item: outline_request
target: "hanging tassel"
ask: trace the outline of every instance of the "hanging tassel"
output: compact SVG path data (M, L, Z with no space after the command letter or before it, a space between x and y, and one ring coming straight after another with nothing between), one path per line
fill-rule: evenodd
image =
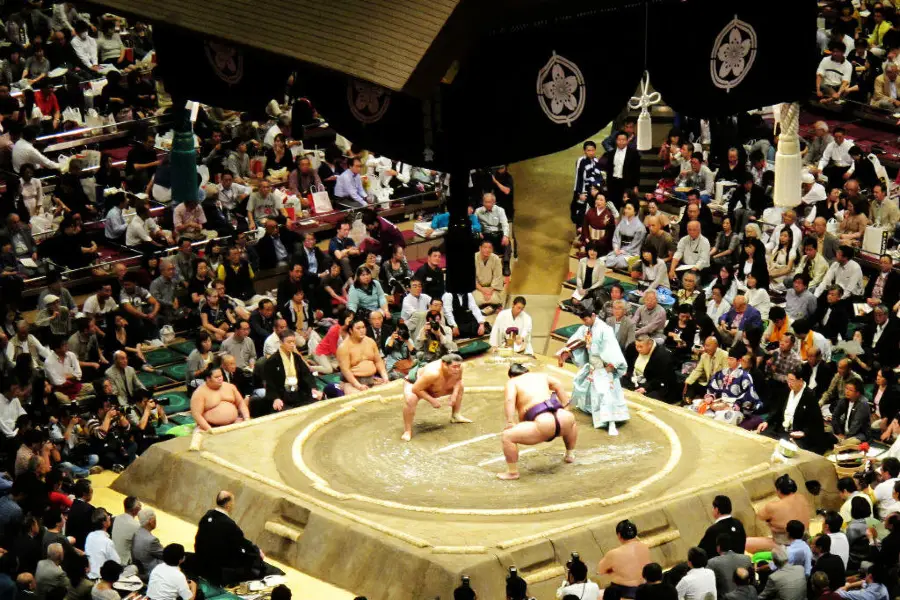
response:
M776 155L774 201L776 206L791 208L801 205L801 190L802 160L800 152L799 135L799 112L800 108L798 103L785 103L780 106L780 132Z
M646 151L652 149L652 121L649 107L660 102L661 98L660 94L656 92L649 93L649 73L645 71L641 84L641 96L637 97L632 97L629 101L629 107L633 110L641 110L637 123L637 149L640 151Z

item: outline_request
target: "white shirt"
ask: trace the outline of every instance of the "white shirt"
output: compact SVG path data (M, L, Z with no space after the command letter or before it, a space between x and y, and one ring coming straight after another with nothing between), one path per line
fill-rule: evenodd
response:
M447 325L452 328L457 326L453 312L453 294L447 291L442 297L443 304L445 309L444 313L446 316ZM483 315L473 297L472 293L467 293L464 305L471 311L477 323L482 324L485 320Z
M189 600L192 596L186 577L180 568L171 566L164 563L159 563L150 574L146 595L151 600L175 600L179 598L183 600Z
M277 334L273 332L270 336L268 336L264 342L264 350L263 354L266 358L270 356L277 352L280 346L280 341Z
M849 558L849 540L843 532L838 532L836 533L829 533L828 535L831 540L831 546L830 553L840 557L844 564L845 568L846 568Z
M117 563L122 564L112 540L107 532L101 529L91 532L87 537L85 543L85 553L88 557L90 568L88 575L89 579L98 579L101 566L107 561L111 560Z
M617 148L615 152L613 160L614 162L613 177L621 179L623 176L624 161L626 156L627 148L622 149Z
M694 568L689 571L679 582L676 587L679 600L703 600L707 594L711 594L712 600L716 600L717 596L717 592L714 572L710 569L706 568Z
M82 309L84 313L89 315L104 314L111 312L117 309L118 305L112 297L108 297L105 301L102 307L101 307L96 294L90 296L86 299Z
M10 400L0 393L0 432L7 437L13 437L17 434L17 430L15 424L19 416L26 414L17 397Z
M269 148L274 147L274 143L276 136L283 133L278 125L276 124L268 129L264 137L263 145ZM289 135L285 135L286 141Z
M801 198L802 202L806 204L814 204L827 199L827 194L823 185L819 183L813 183L809 190Z
M689 265L701 269L709 266L710 252L710 243L706 238L700 235L695 239L689 235L685 235L679 241L673 258L678 260L680 265Z
M876 330L873 336L872 342L871 346L874 348L877 343L880 339L880 338L886 327L888 322L887 320L881 325L876 324Z
M77 57L86 67L90 67L98 65L98 56L97 43L95 39L88 35L83 39L77 35L71 39L70 44Z
M67 375L74 374L76 379L80 380L82 375L81 369L76 355L69 350L61 361L55 352L51 352L46 359L44 366L44 370L48 380L52 385L57 386L65 384Z
M831 56L827 56L821 60L817 70L817 74L823 77L822 85L839 88L843 82L850 82L853 68L850 62L845 58L841 63L835 62Z
M589 580L587 582L581 583L569 584L566 582L556 591L556 598L561 599L568 595L573 595L577 597L581 600L599 600L600 596L600 590L599 585Z
M845 138L843 143L839 145L834 141L830 142L826 147L818 165L819 171L828 166L831 161L837 166L844 167L848 167L854 163L848 152L855 145L850 140Z
M14 363L19 355L24 354L31 354L31 347L34 347L37 351L38 356L32 356L32 365L33 369L38 369L42 368L41 360L46 360L50 355L51 351L40 343L34 335L29 334L25 341L20 340L17 336L13 336L8 342L6 349L6 354L10 362Z
M418 298L408 293L403 300L401 309L400 318L408 322L410 318L415 312L427 311L432 299L430 296L421 292Z
M707 302L707 313L714 323L718 321L721 316L729 311L732 305L724 298L717 306L712 299Z
M817 382L816 377L818 368L821 364L820 360L816 365L812 367L809 379L808 386L811 390L815 390L817 387Z
M875 506L877 514L877 518L883 518L892 512L900 512L900 503L893 499L893 494L894 484L899 480L896 478L891 478L877 485L874 490L876 502Z
M524 347L519 350L518 346L515 350L529 355L533 354L533 350L531 342L532 320L530 316L523 310L514 319L511 309L504 309L498 315L493 326L490 336L490 345L495 348L500 346L505 340L507 329L513 327L517 328L524 342Z
M218 199L222 204L223 207L228 210L234 210L237 206L242 196L249 195L252 191L250 187L244 186L233 182L228 190L224 189L224 187L220 186L218 194Z
M795 392L792 390L789 394L785 408L783 417L783 426L784 430L789 432L792 431L793 421L794 415L804 391L805 391L806 385L804 385L799 391Z
M149 234L146 221L135 215L131 220L126 230L125 241L127 246L136 246L143 242L152 242L152 239Z
M816 289L815 296L820 297L832 284L837 285L843 290L842 294L842 298L847 298L852 295L860 296L864 293L863 276L860 264L853 260L848 260L845 265L841 265L839 262L835 261L830 265L822 281Z
M17 174L23 164L31 164L38 168L42 167L48 169L59 170L59 164L47 158L30 143L21 137L13 146L12 153L12 163L13 169Z
M132 554L133 539L135 534L140 528L140 524L137 518L127 513L123 513L115 518L113 522L111 539L117 552L121 558L123 564L130 564L132 560L131 552Z

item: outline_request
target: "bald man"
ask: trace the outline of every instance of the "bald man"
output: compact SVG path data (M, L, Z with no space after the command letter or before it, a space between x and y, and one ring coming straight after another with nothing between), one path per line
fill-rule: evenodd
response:
M670 280L677 280L676 272L679 266L690 267L690 270L698 272L710 266L710 242L701 235L701 227L699 221L690 221L687 225L687 234L680 239L670 265L669 276Z
M259 548L245 537L242 530L232 518L235 504L234 495L228 491L222 491L217 494L215 501L216 506L208 511L200 520L195 539L195 549L196 567L199 573L218 584L227 585L261 577L266 567L263 563L265 556Z

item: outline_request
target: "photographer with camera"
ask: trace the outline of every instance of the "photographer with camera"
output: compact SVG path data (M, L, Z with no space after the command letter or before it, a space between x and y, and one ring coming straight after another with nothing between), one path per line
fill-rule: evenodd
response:
M137 446L129 437L130 424L124 413L109 400L103 400L97 408L95 413L87 422L87 429L91 437L92 452L100 457L100 465L119 473L135 459Z
M405 377L416 364L415 354L416 349L407 326L401 323L397 327L385 341L384 354L385 367L391 381Z
M464 575L461 580L461 585L454 590L453 596L453 600L477 600L477 595L471 587L470 578Z
M510 567L508 576L506 582L506 594L507 600L535 600L527 595L527 582L518 575L516 567Z
M573 551L570 561L566 563L567 577L556 593L556 597L560 599L564 598L569 595L575 596L582 600L598 600L600 597L600 589L598 585L588 579L588 569L586 564L582 561L577 553Z
M443 311L431 309L425 316L425 321L417 337L416 344L419 362L424 363L436 360L449 353L457 351L457 345L453 341L451 329L443 323Z
M168 423L168 419L163 407L157 401L146 389L136 390L134 397L134 404L127 407L125 411L133 433L138 446L137 454L141 454L151 445L162 440L156 430L157 425Z

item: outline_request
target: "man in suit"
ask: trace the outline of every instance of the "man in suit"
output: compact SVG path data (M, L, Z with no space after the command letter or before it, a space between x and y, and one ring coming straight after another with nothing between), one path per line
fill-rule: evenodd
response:
M74 538L76 547L83 550L86 537L93 529L91 519L95 509L90 503L93 496L92 483L87 479L81 479L75 482L73 490L75 498L69 510L66 528L67 535Z
M867 400L862 394L862 384L855 380L846 382L844 389L844 397L837 402L832 419L832 426L835 436L842 441L854 439L864 443L869 439L870 427L870 407Z
M613 302L613 314L606 319L606 324L610 326L614 331L621 350L623 351L635 341L635 325L627 313L627 303L623 300L617 300Z
M637 188L640 178L640 153L628 144L628 135L621 131L616 134L615 140L616 148L607 155L606 171L608 194L608 199L617 205L621 204L625 191L634 190L637 194Z
M777 570L769 576L764 589L759 595L759 600L807 600L807 583L804 566L789 564L787 552L783 546L776 546L772 552L773 561Z
M200 520L195 539L195 567L198 573L217 584L226 585L248 580L261 578L267 570L264 555L255 544L248 540L232 517L235 502L233 493L226 491L220 491L216 498L216 507L208 511Z
M824 424L820 408L812 391L808 389L802 377L802 370L798 368L787 375L788 394L775 404L767 421L760 424L756 431L777 439L786 434L802 448L813 452L822 453L832 446L824 430Z
M814 234L813 239L815 240L818 253L829 263L835 259L840 244L836 236L827 232L827 220L823 217L817 217L813 223Z
M374 340L380 351L383 353L386 341L390 338L394 331L394 327L390 319L386 319L385 315L382 314L381 310L374 310L369 314L368 321L366 328L366 335Z
M330 261L331 259L317 247L316 242L315 235L311 233L307 233L304 237L303 243L299 251L295 253L291 259L291 264L300 264L303 268L304 277L310 287L317 287L320 281L329 275Z
M748 304L744 295L739 294L734 297L731 309L720 317L717 324L719 334L722 338L724 346L729 347L741 340L742 332L750 327L758 327L762 330L762 317L758 310Z
M728 206L728 214L735 215L736 223L733 224L735 231L742 232L748 222L751 215L761 219L764 210L772 205L772 200L765 194L765 190L760 186L755 184L753 176L750 172L743 172L740 176L740 185L732 194Z
M704 395L707 385L716 373L727 367L728 352L719 347L718 340L715 336L708 336L704 342L703 351L696 366L687 377L682 394L686 398L694 398ZM709 556L715 556L715 552L710 552L714 547L715 539L711 538L707 547L701 543L700 547L707 551Z
M51 543L47 549L47 558L38 562L35 574L35 600L44 600L54 590L60 589L65 590L70 586L69 579L63 570L60 565L63 559L64 550L60 543Z
M734 574L739 567L749 569L752 565L750 557L743 553L736 553L731 549L734 544L729 534L723 533L717 536L716 546L719 554L710 559L707 566L714 572L716 581L717 597L721 597L737 588L734 580Z
M873 311L872 319L864 328L862 333L863 341L862 345L869 362L878 361L883 368L891 369L900 363L900 357L898 357L898 340L900 340L900 323L897 319L890 316L890 305L878 304Z
M135 369L128 365L128 358L126 352L119 350L113 354L113 360L114 364L105 371L105 375L110 381L119 403L122 407L126 407L134 401L134 395L137 390L146 390L146 388L140 381L137 376Z
M698 546L708 552L710 556L717 556L719 552L719 536L726 533L731 544L721 550L731 550L739 554L744 554L746 542L746 533L741 521L732 516L732 504L730 498L724 495L717 495L712 502L712 514L715 521L706 531Z
M677 402L679 392L671 354L662 344L659 344L645 334L638 335L634 343L626 348L625 353L628 370L622 381L624 387L658 400L671 403Z
M818 300L818 307L813 323L814 329L826 337L834 344L839 334L846 339L847 327L851 314L848 302L842 299L841 288L835 285L829 288L826 296Z
M134 564L139 566L141 574L149 574L156 566L162 562L163 547L160 541L152 532L157 527L157 520L155 512L150 507L145 507L137 514L140 527L134 535L132 547L132 559Z
M811 575L820 571L825 573L828 577L829 583L829 587L834 590L840 589L846 583L846 575L844 563L841 557L831 553L831 539L828 535L824 533L816 537L812 547L812 551L815 559Z
M870 277L864 291L864 296L868 305L873 308L880 304L883 304L890 308L894 306L900 298L900 275L893 270L893 262L890 255L882 255L879 261L879 272L877 276Z
M813 393L817 401L820 399L827 390L835 373L835 368L833 364L822 360L822 353L816 346L808 350L807 359L802 366L802 377L807 386Z
M224 382L232 384L237 388L241 395L245 397L253 392L249 372L253 370L247 371L237 368L237 362L234 356L226 354L221 357L221 364Z
M727 594L723 600L757 600L758 597L756 588L754 586L753 578L749 569L742 568L738 568L735 572L733 579L735 585L735 589Z
M264 375L266 393L265 400L251 404L251 411L254 416L276 412L310 403L321 398L321 392L317 389L314 377L303 359L296 351L296 333L288 328L279 333L281 344L278 351L266 360Z
M275 220L269 219L265 222L265 234L258 242L255 247L259 260L260 269L272 269L282 264L286 265L295 251L295 247L300 241L299 236L286 227L279 225Z

